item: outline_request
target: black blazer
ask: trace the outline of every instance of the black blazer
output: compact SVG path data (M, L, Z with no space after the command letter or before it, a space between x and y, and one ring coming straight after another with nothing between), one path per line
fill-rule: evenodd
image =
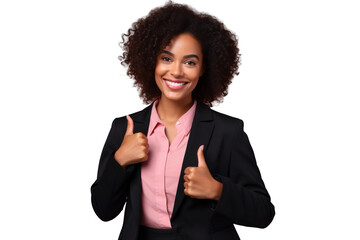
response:
M200 240L219 239L223 240L239 238L233 224L255 227L264 228L270 224L275 214L275 210L263 182L250 144L247 136L243 130L243 121L214 111L204 104L198 101L179 180L178 187L171 220L172 228L176 230L179 239L193 239ZM130 165L126 169L121 167L114 158L114 154L121 144L127 127L127 120L125 116L114 120L101 155L97 178L91 187L91 198L94 211L101 220L106 221L114 219L122 210L126 202L124 220L119 239L128 240L138 240L138 234L141 210L141 164ZM191 198L184 194L184 169L189 166L198 166L197 151L200 145L204 145L204 154L209 170L215 178L223 183L222 195L218 201ZM153 103L143 110L130 115L134 122L134 133L141 132L147 135L150 118Z

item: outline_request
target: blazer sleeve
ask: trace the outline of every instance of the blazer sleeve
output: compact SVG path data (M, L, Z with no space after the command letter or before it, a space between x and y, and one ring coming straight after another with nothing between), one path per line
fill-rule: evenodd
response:
M91 200L94 211L101 220L106 221L114 219L122 210L127 198L129 186L130 177L133 171L133 166L131 166L124 168L118 164L114 157L115 153L120 146L122 142L126 129L127 122L125 117L120 118L116 118L113 122L101 154L96 181L91 185Z
M216 174L213 176L220 181L223 185L222 193L220 198L213 208L214 211L230 219L233 223L246 226L264 228L270 224L275 214L275 210L264 184L255 159L254 153L247 136L243 129L243 121L239 120L233 137L230 160L229 175L227 176Z

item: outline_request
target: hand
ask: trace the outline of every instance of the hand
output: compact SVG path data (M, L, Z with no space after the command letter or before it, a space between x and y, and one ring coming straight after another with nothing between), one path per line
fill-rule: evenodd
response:
M184 181L185 179L184 186L184 193L189 196L193 198L204 199L208 199L219 200L222 192L222 183L221 183L213 178L207 166L203 152L204 145L201 145L197 151L198 163L198 167L187 167L185 170Z
M125 135L121 145L115 153L114 157L117 162L124 168L128 165L146 161L148 158L149 147L147 137L143 133L139 132L134 134L133 131L134 125L133 121L130 116L127 115L127 127Z

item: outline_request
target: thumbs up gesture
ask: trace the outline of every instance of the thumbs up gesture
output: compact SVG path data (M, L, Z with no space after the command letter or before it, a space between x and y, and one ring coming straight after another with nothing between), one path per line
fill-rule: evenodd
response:
M115 153L114 157L117 162L124 168L128 165L146 161L148 158L149 147L147 138L144 134L140 132L136 133L133 133L134 125L133 121L130 116L127 115L127 127L125 135L121 145Z
M204 145L201 145L197 151L198 163L198 167L187 167L185 170L184 181L185 179L184 186L184 193L189 196L193 198L204 199L208 199L219 200L222 190L222 184L213 178L207 166L203 152Z

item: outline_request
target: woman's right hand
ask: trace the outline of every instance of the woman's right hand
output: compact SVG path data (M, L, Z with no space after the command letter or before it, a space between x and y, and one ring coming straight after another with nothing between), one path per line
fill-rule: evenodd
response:
M134 125L133 121L129 115L127 115L127 127L125 135L121 145L114 155L115 160L124 168L129 165L137 163L146 161L148 158L149 147L147 137L143 133L139 132L134 134L133 131Z

